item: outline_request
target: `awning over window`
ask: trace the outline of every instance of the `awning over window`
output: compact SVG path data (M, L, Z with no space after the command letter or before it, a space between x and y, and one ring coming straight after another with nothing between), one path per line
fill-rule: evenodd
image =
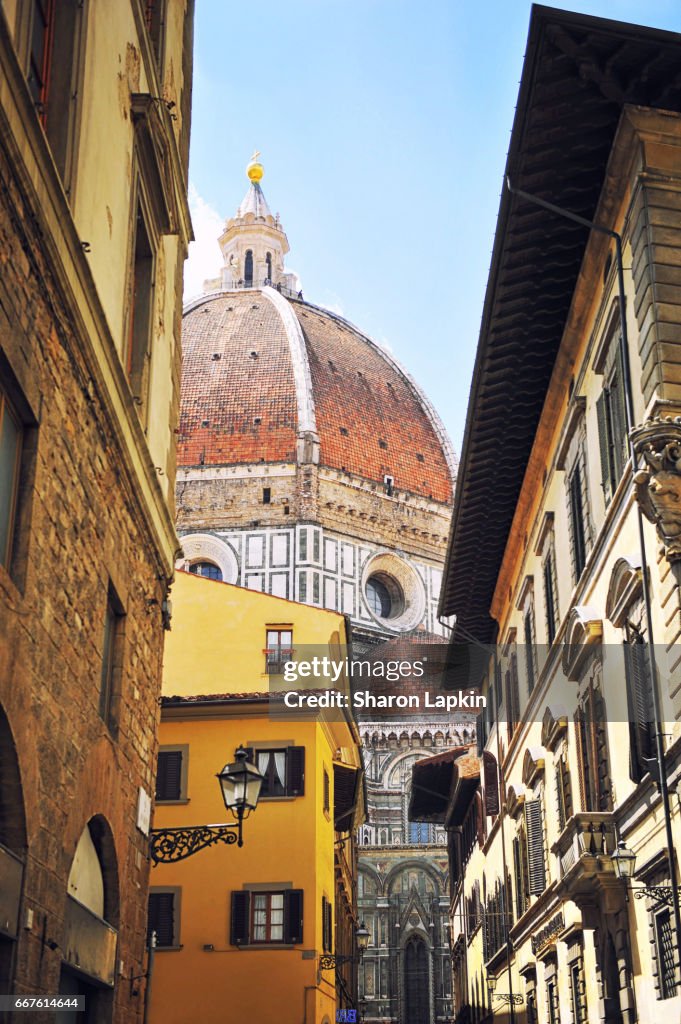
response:
M458 759L468 754L469 747L457 747L416 762L412 769L412 788L408 816L409 820L443 824L447 813L455 772L455 765Z

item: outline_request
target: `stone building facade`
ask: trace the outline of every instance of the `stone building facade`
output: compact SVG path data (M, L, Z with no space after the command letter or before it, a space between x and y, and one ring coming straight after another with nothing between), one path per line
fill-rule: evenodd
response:
M167 594L178 546L174 526L174 438L179 398L181 280L191 230L186 194L191 76L192 4L177 0L156 4L34 3L6 0L0 6L0 689L0 993L86 995L88 1010L59 1019L130 1022L143 1019L150 798L153 793L164 629L168 621ZM31 1019L52 1020L53 1012L34 1012Z
M443 822L449 829L455 1020L621 1024L678 1019L681 1008L679 873L681 821L677 796L681 771L679 529L681 388L678 213L681 190L681 35L538 7L533 12L507 166L511 188L502 195L462 463L465 480L455 511L442 599L442 613L457 615L457 640L478 651L479 677L488 705L479 727L479 758L457 758L440 788L446 803L423 796L414 816L425 822Z

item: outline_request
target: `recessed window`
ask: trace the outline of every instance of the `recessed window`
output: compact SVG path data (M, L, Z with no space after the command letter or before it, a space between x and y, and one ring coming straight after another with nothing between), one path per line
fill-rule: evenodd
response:
M179 936L180 910L180 890L175 888L164 890L152 889L149 895L147 932L149 940L155 933L157 948L176 948L180 945Z
M154 290L154 256L150 235L141 204L138 200L136 215L133 260L130 282L130 301L125 366L132 393L142 421L146 425L147 414L151 352L151 331Z
M283 674L285 664L292 658L292 631L288 629L272 629L266 631L266 674Z
M8 569L10 563L16 514L17 499L22 441L22 428L19 420L3 392L0 389L0 564Z
M235 946L276 943L298 944L303 942L303 891L298 889L287 889L283 891L233 891L231 901L230 942Z
M248 748L248 757L257 767L263 776L260 796L270 798L300 796L304 795L305 757L305 748L300 745L270 749L258 749Z
M213 563L205 561L200 561L191 565L189 569L190 573L218 581L222 581L223 577L221 569Z
M377 618L388 619L396 617L402 612L404 603L402 593L398 583L385 573L371 575L366 584L365 593L368 607Z
M265 487L263 490L263 499L262 497L263 504L271 504L271 488Z
M125 616L123 608L111 584L108 590L105 613L99 705L99 714L111 730L115 722L114 701L122 664Z
M251 287L253 284L253 255L252 250L246 250L245 259L245 266L244 275L246 287Z

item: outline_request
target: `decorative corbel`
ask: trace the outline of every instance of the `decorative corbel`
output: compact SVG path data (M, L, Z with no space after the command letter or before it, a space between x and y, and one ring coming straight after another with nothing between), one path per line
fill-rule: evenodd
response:
M643 514L648 520L656 525L658 535L663 544L666 557L671 562L681 562L681 417L660 417L649 420L632 430L631 437L637 455L642 458L645 465L636 471L634 478L636 498Z

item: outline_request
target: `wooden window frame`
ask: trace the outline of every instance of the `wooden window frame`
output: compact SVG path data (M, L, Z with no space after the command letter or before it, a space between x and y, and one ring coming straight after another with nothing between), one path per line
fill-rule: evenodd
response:
M274 625L266 627L266 646L264 650L265 658L265 674L270 675L283 675L285 663L290 661L295 651L293 647L293 627L289 625ZM290 642L286 645L282 644L281 640L282 634L289 634ZM279 641L273 642L271 638L276 635Z
M125 342L123 354L123 368L143 427L146 431L149 420L149 411L153 364L154 319L157 300L156 288L157 256L160 240L158 234L154 229L150 205L147 199L141 172L138 166L131 210L130 250L127 295L127 313L125 325ZM138 250L140 221L145 234L149 252L144 260ZM142 263L148 264L145 268L145 281L138 270ZM144 288L146 296L138 293L138 288Z
M273 793L265 792L265 784L270 782L270 776L275 777L276 773L276 766L272 756L269 761L262 785L259 801L290 799L294 799L305 795L305 746L291 743L282 744L259 742L246 748L248 759L257 766L259 756L263 754L284 754L284 793ZM299 778L299 786L296 786L296 778Z

